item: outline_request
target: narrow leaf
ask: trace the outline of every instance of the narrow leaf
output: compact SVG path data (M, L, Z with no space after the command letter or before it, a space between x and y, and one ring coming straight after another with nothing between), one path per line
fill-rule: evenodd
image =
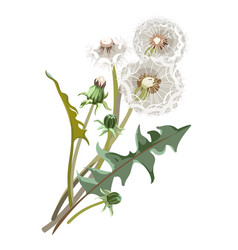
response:
M72 131L72 138L74 142L77 138L81 138L87 141L88 144L89 142L85 135L86 130L79 127L79 123L84 129L84 124L80 121L77 120L76 117L78 113L77 109L69 103L68 98L68 97L65 93L61 92L58 82L46 71L45 72L46 76L54 82L59 95L60 95L62 101L64 105L68 115Z
M71 127L71 143L69 159L68 166L68 178L67 176L68 191L69 205L72 206L73 202L73 196L74 198L73 191L74 167L72 165L72 161L73 153L74 143L76 139L81 138L87 141L88 145L90 143L89 142L85 135L86 130L83 128L85 128L84 124L80 121L77 120L76 117L78 113L77 109L69 103L68 98L68 97L65 93L61 92L58 82L46 71L45 72L46 76L53 81L64 105L68 115ZM79 123L83 127L82 130L79 126Z

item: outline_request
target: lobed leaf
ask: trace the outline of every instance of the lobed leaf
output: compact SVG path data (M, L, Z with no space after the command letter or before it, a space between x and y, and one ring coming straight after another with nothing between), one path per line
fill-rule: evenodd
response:
M65 93L61 92L58 82L46 71L45 72L46 76L54 82L59 95L60 95L62 101L64 105L68 115L71 127L72 133L72 139L74 142L77 138L81 138L87 141L87 143L89 143L88 140L85 135L86 130L84 128L84 124L80 121L77 120L76 117L78 113L77 109L69 103L68 98L68 97ZM79 123L83 128L82 130L79 126Z
M164 153L168 144L176 153L179 142L190 127L190 125L178 129L172 126L168 126L156 127L161 132L155 131L149 131L148 133L150 136L150 141L145 137L141 133L139 125L137 130L135 138L137 149L135 153L129 152L129 154L125 156L110 152L104 150L100 148L99 144L97 144L97 151L100 156L111 166L112 170L111 172L90 168L88 169L93 173L93 178L88 178L82 177L78 175L78 179L81 184L85 189L87 193L95 194L101 196L100 188L103 189L111 190L113 180L116 176L120 178L123 186L125 185L126 181L130 174L133 164L137 162L144 166L148 172L151 178L151 182L155 181L154 180L154 173L153 171L155 160L154 154L159 155Z

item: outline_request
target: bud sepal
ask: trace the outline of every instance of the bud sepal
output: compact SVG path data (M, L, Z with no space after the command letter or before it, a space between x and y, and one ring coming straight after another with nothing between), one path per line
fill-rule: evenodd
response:
M113 215L113 205L115 205L121 202L122 199L119 193L115 192L111 192L108 190L100 189L101 193L104 194L102 197L97 197L101 199L105 202L105 205L102 211L105 211L108 206L111 216Z
M119 134L121 134L121 132L123 129L124 128L120 128L117 124L117 120L116 116L112 114L108 114L108 115L104 117L104 121L103 122L99 120L95 120L95 122L99 122L102 126L99 127L98 130L101 129L102 129L102 134L101 132L100 136L104 134L109 132L109 130L116 139L116 133Z
M105 95L104 89L106 85L106 81L105 81L104 77L100 76L94 80L94 85L90 87L87 93L85 92L80 93L79 96L82 95L86 96L87 98L87 100L85 100L81 103L80 108L81 108L88 104L96 105L95 114L96 114L102 103L104 107L104 108L108 110L112 110L108 107L108 104L104 101L107 97L108 95L108 91Z

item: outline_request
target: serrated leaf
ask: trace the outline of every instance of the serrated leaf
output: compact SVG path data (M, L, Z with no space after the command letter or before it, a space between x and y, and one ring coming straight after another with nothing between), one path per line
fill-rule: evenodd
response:
M117 177L121 178L122 185L125 185L126 181L130 174L133 164L137 162L144 166L148 172L151 178L151 182L155 181L154 180L154 174L153 170L155 161L155 157L152 153L159 155L164 153L167 145L169 146L176 152L179 143L181 139L187 131L189 129L190 125L178 129L172 126L168 126L156 127L159 129L160 133L157 131L149 131L148 133L150 136L150 141L145 137L141 133L139 125L136 133L136 137L135 137L137 149L135 153L129 152L129 154L125 156L120 155L115 153L104 151L97 143L97 152L104 160L108 162L112 169L112 172L103 171L91 168L89 169L92 173L94 178L87 178L78 176L79 181L89 195L90 192L92 194L101 195L100 188L104 189L111 190L112 183L114 178Z
M77 109L69 103L68 98L68 97L65 93L61 92L58 82L46 71L45 72L46 76L53 81L64 105L68 115L71 127L71 140L70 153L68 165L68 177L67 181L68 187L68 193L69 205L72 206L73 202L73 196L74 198L73 191L73 186L74 170L74 166L72 165L72 161L74 144L75 140L79 138L86 140L89 145L89 142L85 135L86 130L83 128L85 128L84 124L80 121L77 120L76 117L78 113ZM79 126L79 123L83 127L82 130Z
M65 93L61 92L58 82L46 71L45 72L46 76L54 82L59 95L60 95L62 101L64 105L68 115L72 131L72 138L74 142L77 138L81 138L87 141L88 144L89 142L85 135L86 130L79 127L79 123L84 129L84 124L80 121L77 120L76 117L78 113L77 109L69 103L68 98L68 97Z

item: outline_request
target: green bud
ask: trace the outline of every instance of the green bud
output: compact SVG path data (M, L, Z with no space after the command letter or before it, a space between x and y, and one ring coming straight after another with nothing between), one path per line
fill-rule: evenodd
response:
M92 100L92 104L102 103L104 95L104 89L99 88L94 85L90 87L88 92L87 94L87 98L88 100Z
M104 99L106 99L109 93L105 94L104 89L106 85L106 82L104 77L102 76L100 76L94 80L94 85L90 87L87 93L85 92L80 93L79 95L85 95L87 98L87 100L83 101L80 106L80 108L84 107L87 103L88 104L96 105L95 114L101 105L102 103L104 107L104 108L108 110L111 110L108 106Z
M120 194L117 193L117 192L113 192L109 194L108 194L106 198L108 203L109 204L111 205L120 203L122 198L121 198Z
M106 85L106 82L104 78L103 77L99 77L94 80L94 85L90 87L88 92L87 93L87 99L90 100L88 99L92 100L92 104L102 103L105 98L105 94L104 89Z
M112 130L115 126L117 122L117 120L116 116L112 114L107 114L109 115L105 116L104 120L104 124L107 129L112 128Z

